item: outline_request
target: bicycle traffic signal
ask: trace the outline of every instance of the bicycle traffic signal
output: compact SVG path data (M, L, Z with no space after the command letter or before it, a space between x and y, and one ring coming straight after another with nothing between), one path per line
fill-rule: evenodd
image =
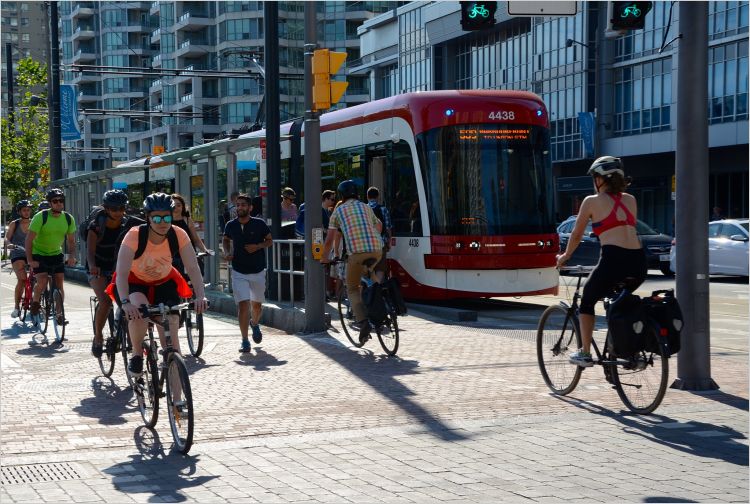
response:
M612 1L612 13L610 21L612 30L632 30L644 28L646 14L652 9L653 3L645 1L632 1L628 2L622 1Z
M461 11L461 26L464 31L469 31L480 30L490 28L495 24L495 15L497 8L497 1L476 2L460 1Z
M312 62L313 84L313 110L318 111L326 110L339 101L348 87L347 81L332 81L331 76L336 74L339 69L346 59L348 53L344 52L333 52L327 49L318 49L314 51Z

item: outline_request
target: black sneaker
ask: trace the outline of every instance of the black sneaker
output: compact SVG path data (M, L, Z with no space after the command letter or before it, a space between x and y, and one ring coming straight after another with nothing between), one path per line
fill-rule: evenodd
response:
M104 351L103 344L94 342L93 341L91 351L94 357L98 359L102 357Z
M258 344L262 342L262 332L261 332L259 324L253 326L251 323L252 334L252 338L254 343Z
M128 370L131 375L135 377L139 377L143 372L143 356L135 356L131 357L129 365Z
M370 326L369 321L365 320L365 321L358 322L359 328L360 326L359 333L359 341L362 345L366 343L370 338Z

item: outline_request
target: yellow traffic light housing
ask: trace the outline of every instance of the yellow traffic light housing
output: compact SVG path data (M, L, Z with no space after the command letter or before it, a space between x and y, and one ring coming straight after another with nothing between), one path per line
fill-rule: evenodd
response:
M345 61L347 56L346 52L333 52L327 49L319 49L314 51L312 59L313 85L313 110L318 111L326 110L339 101L348 87L347 81L332 81L330 77L336 74Z

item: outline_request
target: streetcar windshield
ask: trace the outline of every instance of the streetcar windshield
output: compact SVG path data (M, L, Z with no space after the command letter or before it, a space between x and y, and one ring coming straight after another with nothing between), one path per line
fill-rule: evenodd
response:
M548 130L539 126L508 124L474 124L435 128L419 135L417 140L432 235L485 235L554 233L552 174Z

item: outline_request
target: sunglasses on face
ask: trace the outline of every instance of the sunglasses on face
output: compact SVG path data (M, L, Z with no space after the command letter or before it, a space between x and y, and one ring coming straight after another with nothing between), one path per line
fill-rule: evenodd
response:
M123 206L121 207L105 207L106 210L113 212L123 212L125 211L125 207Z
M50 200L50 203L54 204L57 203L64 203L65 201L65 199L55 198L57 199L54 199Z
M170 215L165 216L157 215L155 216L151 216L151 218L152 222L156 224L165 223L171 223L172 221L172 216Z

